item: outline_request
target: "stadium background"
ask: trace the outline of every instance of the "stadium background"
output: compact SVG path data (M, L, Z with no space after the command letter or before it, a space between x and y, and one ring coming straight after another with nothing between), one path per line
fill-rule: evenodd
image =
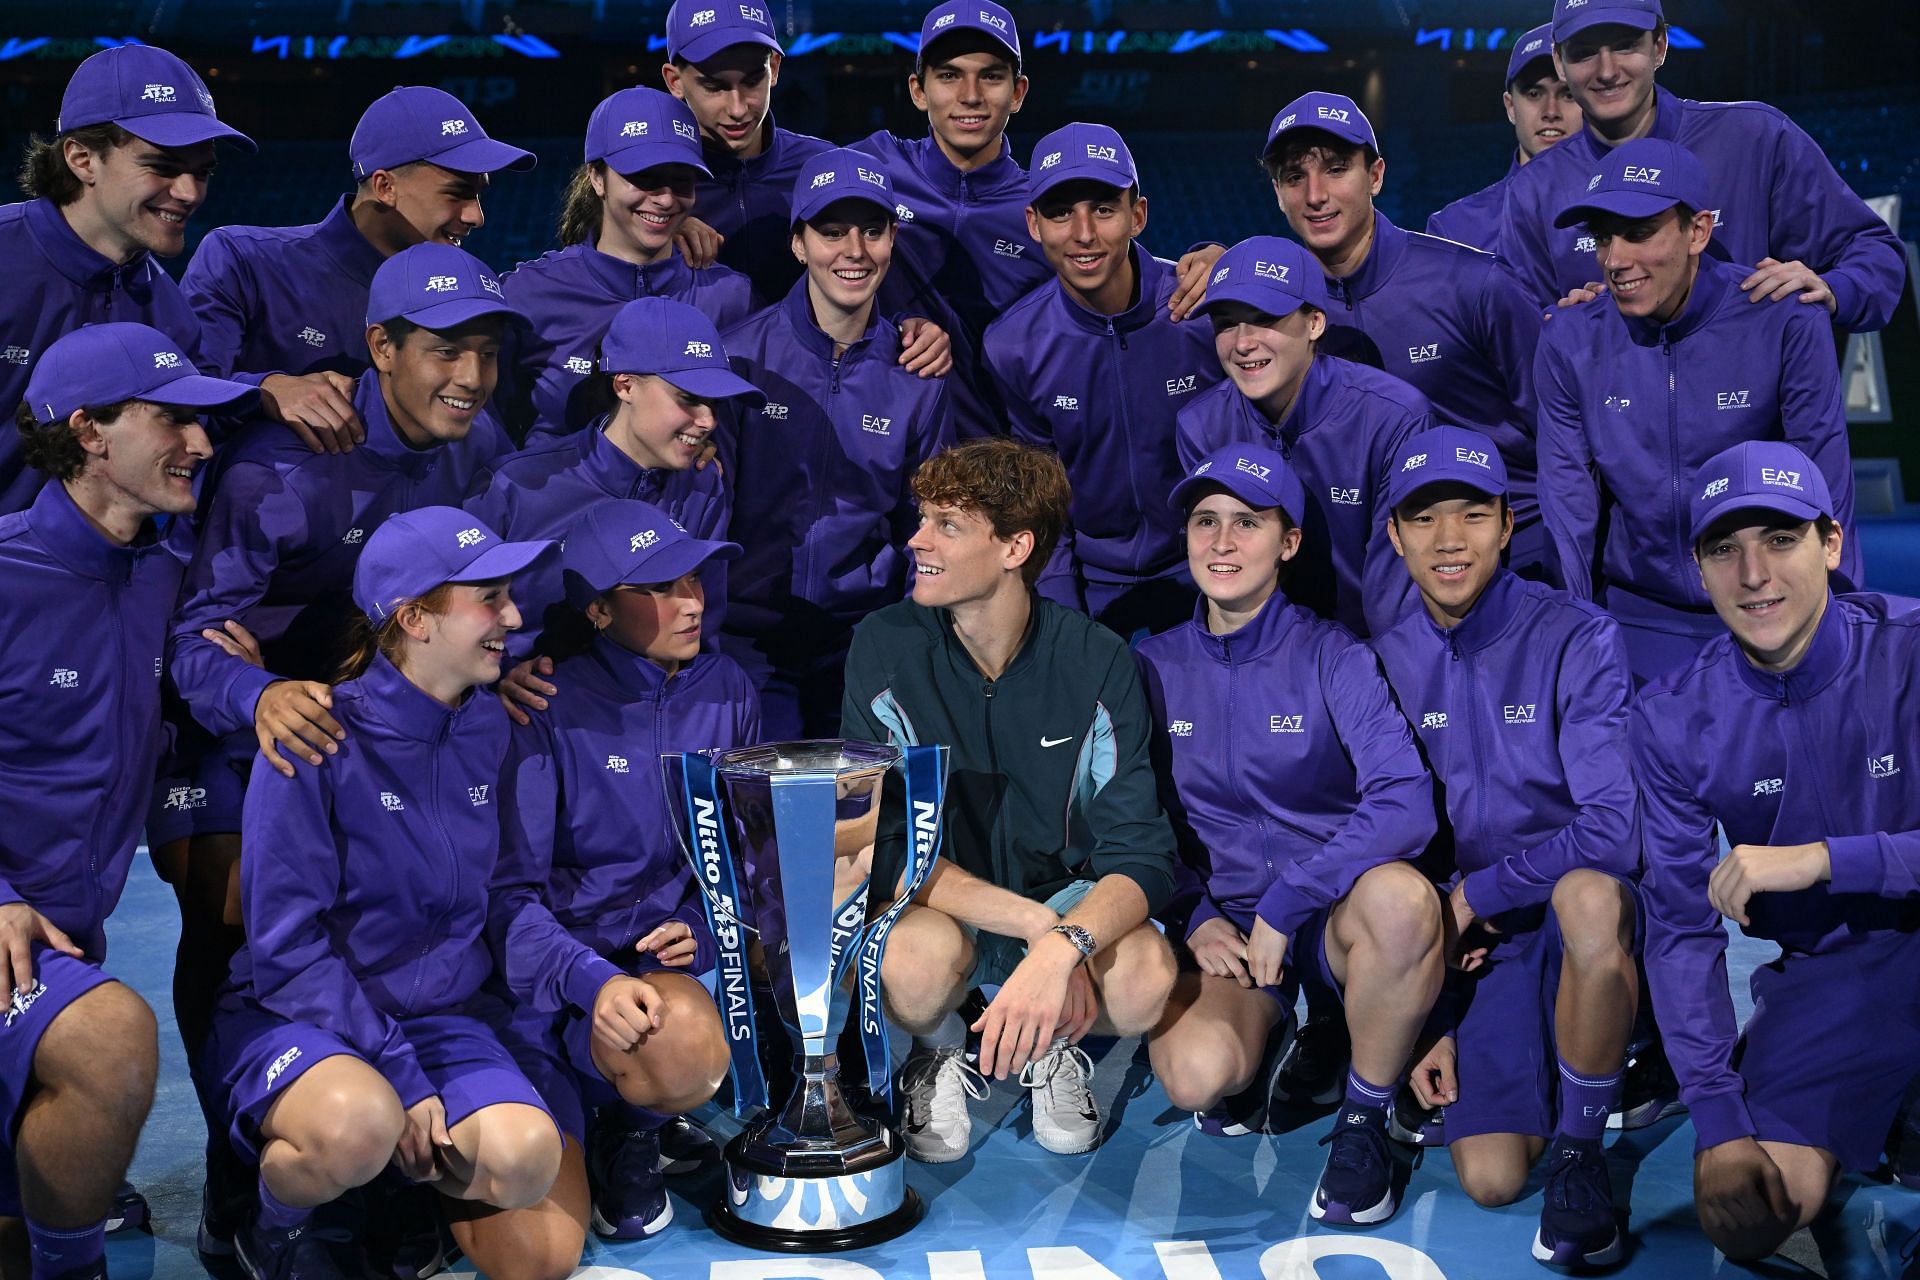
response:
M666 4L586 0L9 0L0 6L0 145L15 158L30 132L48 130L72 66L96 49L128 39L167 45L203 71L225 117L263 144L256 158L224 151L210 200L189 225L189 253L166 263L177 274L206 229L228 223L286 225L317 221L350 183L344 143L364 105L397 83L438 85L469 102L491 133L538 152L535 171L500 175L485 201L487 225L467 246L500 270L550 249L560 199L592 104L617 87L657 83ZM1404 227L1504 173L1514 142L1499 107L1500 78L1512 39L1547 16L1546 0L1091 0L1017 5L1033 88L1010 136L1020 161L1042 132L1074 118L1110 122L1129 139L1151 204L1147 246L1170 258L1194 241L1285 230L1253 159L1275 107L1310 87L1351 93L1375 122L1389 166L1380 208ZM809 1277L1054 1278L1310 1276L1290 1239L1340 1240L1354 1255L1320 1263L1320 1280L1544 1275L1524 1255L1538 1208L1537 1191L1506 1211L1480 1211L1458 1194L1443 1153L1433 1153L1396 1221L1367 1237L1315 1235L1302 1210L1320 1161L1317 1120L1260 1144L1196 1141L1126 1045L1096 1047L1113 1136L1094 1158L1066 1162L1038 1152L1006 1088L976 1114L976 1152L959 1165L914 1169L911 1180L934 1204L927 1224L897 1246L862 1259L760 1266L697 1224L712 1179L676 1185L680 1229L646 1246L589 1247L600 1277ZM1920 198L1920 3L1819 0L1670 0L1674 47L1659 82L1686 96L1770 101L1808 129L1860 195ZM774 102L782 126L849 142L882 127L913 135L925 129L904 88L924 3L790 1L771 5L789 52ZM159 1012L167 1076L133 1176L154 1200L157 1233L113 1243L114 1276L191 1276L199 1186L198 1122L171 1022L167 982L178 915L160 884L138 873L114 922L114 962ZM1852 425L1871 586L1920 594L1920 506L1905 504L1898 476L1920 476L1920 318L1909 292L1876 353L1881 402ZM1687 1188L1691 1128L1676 1119L1613 1147L1622 1204L1631 1186L1636 1248L1624 1274L1680 1280L1724 1270L1693 1226ZM1769 1276L1919 1277L1920 1198L1872 1177L1843 1182L1835 1213L1799 1238ZM1744 1012L1744 976L1771 948L1737 942L1732 963Z

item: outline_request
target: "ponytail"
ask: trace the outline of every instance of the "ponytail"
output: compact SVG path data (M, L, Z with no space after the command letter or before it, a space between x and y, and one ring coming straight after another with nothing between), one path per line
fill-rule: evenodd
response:
M448 612L452 600L453 584L443 583L422 596L401 604L378 629L365 613L355 608L349 621L346 654L338 668L332 683L336 685L361 677L372 665L376 655L384 656L398 668L400 655L408 638L399 624L399 613L410 606L433 616Z
M569 181L558 223L558 239L562 248L584 243L599 229L604 209L604 201L593 186L593 175L605 173L605 162L597 160L578 167Z

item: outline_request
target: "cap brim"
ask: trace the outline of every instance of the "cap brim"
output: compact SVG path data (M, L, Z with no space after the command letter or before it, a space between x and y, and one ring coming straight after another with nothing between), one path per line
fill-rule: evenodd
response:
M1032 181L1029 188L1029 203L1035 203L1048 192L1067 183L1076 181L1093 182L1116 191L1123 192L1139 184L1137 176L1125 184L1115 181L1122 176L1111 169L1088 163L1076 164L1068 163L1047 171L1044 178Z
M258 395L258 387L194 373L140 394L138 398L154 403L208 409L224 407L242 400L249 400Z
M538 161L533 153L490 138L474 138L429 156L418 157L442 168L461 173L490 173L500 171L522 171L532 169Z
M1554 220L1555 228L1564 228L1589 222L1596 213L1632 219L1651 217L1683 202L1677 195L1646 192L1618 191L1606 193L1563 210Z
M1354 146L1371 147L1378 151L1377 141L1355 131L1351 131L1316 119L1312 121L1300 121L1284 129L1270 133L1262 152L1263 157L1270 155L1283 138L1293 133L1314 132L1326 134Z
M1554 25L1552 37L1555 44L1560 44L1578 33L1597 26L1608 25L1621 26L1644 31L1653 30L1661 20L1659 16L1641 9L1614 9L1600 8L1581 11Z
M1003 32L980 23L956 23L943 29L929 41L923 41L918 52L918 60L923 66L927 63L932 52L943 43L957 36L970 35L990 42L1006 53L1017 68L1021 62L1021 52Z
M1266 314L1278 317L1290 315L1301 307L1311 305L1324 310L1320 304L1277 287L1248 284L1240 285L1231 282L1210 288L1204 299L1194 310L1199 314L1205 314L1216 306L1232 303L1240 303L1254 307Z
M695 36L670 55L694 64L700 64L728 48L740 45L759 45L775 52L783 52L782 47L774 37L758 31L742 31L737 28L725 28Z
M474 583L506 579L523 570L557 549L558 544L550 539L540 541L502 542L489 547L448 581L454 583Z
M1733 496L1711 507L1692 523L1690 542L1696 542L1713 527L1735 512L1750 511L1786 515L1800 521L1810 521L1831 513L1821 511L1816 505L1786 496L1742 494Z
M896 207L879 196L862 191L840 191L836 189L826 189L818 193L809 192L809 197L795 206L792 217L794 223L808 222L833 205L844 201L864 203L882 210L889 219L897 219ZM814 198L821 195L828 198Z
M1549 73L1555 71L1550 44L1546 49L1538 53L1531 55L1522 61L1509 67L1505 82L1510 85L1523 78L1529 69L1537 64L1544 63Z
M685 166L711 178L711 170L704 162L697 142L678 144L659 142L645 142L617 148L598 156L587 156L588 161L599 160L622 176L637 174L650 169L670 165Z
M741 545L729 542L688 539L674 541L651 552L632 556L623 568L619 581L606 584L600 591L621 585L671 582L693 571L711 559L732 560L742 553Z
M1446 485L1450 485L1468 489L1490 498L1506 497L1507 487L1491 480L1479 473L1473 476L1429 473L1418 478L1416 482L1404 486L1388 485L1387 504L1390 509L1397 508L1426 489Z
M384 319L400 318L421 327L442 332L487 315L503 315L516 324L531 327L531 321L525 314L507 303L473 298L464 298L424 305Z
M655 375L680 391L709 400L735 398L746 398L762 404L768 397L752 384L725 368L705 367L680 371L658 371Z
M159 147L174 148L196 145L206 141L227 141L250 154L258 152L257 144L249 137L212 116L191 112L170 112L141 116L129 116L116 119L113 123L142 140Z
M1188 477L1175 486L1169 498L1169 506L1176 512L1185 513L1200 491L1210 488L1216 488L1224 490L1256 511L1274 508L1284 510L1290 523L1299 526L1304 513L1287 510L1285 504L1276 502L1267 494L1259 489L1250 481L1243 481L1237 472L1222 471L1217 474L1210 472L1204 475Z

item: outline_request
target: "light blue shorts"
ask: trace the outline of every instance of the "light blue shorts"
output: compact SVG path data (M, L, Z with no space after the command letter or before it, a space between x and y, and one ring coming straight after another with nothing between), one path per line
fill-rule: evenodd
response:
M961 924L976 945L976 960L967 984L971 987L997 986L1003 982L1026 956L1027 945L1024 941L989 932L981 931ZM1075 880L1056 892L1045 901L1048 908L1063 916L1082 900L1095 884L1093 880Z

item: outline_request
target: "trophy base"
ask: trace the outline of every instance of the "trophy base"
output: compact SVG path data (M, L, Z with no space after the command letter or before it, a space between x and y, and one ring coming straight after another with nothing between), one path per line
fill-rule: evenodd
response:
M905 1180L905 1159L901 1151L857 1171L808 1174L771 1173L765 1163L748 1155L741 1137L729 1144L724 1169L726 1184L721 1202L709 1209L704 1218L717 1235L755 1250L777 1253L829 1253L868 1247L894 1239L916 1225L924 1215L925 1204Z

